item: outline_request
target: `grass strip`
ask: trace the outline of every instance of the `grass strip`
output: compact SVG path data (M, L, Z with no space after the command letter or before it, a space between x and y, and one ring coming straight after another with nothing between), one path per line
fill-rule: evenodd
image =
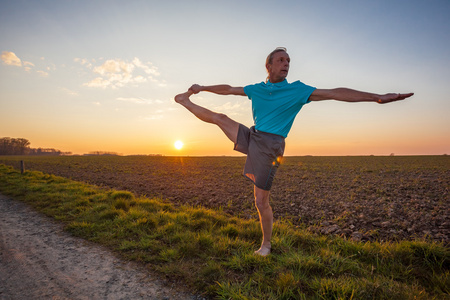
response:
M202 208L188 207L175 208L171 205L160 200L138 197L127 191L108 190L37 171L28 171L23 174L10 167L0 164L0 192L28 203L45 214L65 223L68 231L75 235L107 246L129 259L146 263L148 267L174 279L183 281L195 291L210 297L228 299L450 299L449 249L441 244L421 240L384 243L354 242L337 237L318 236L281 222L274 223L273 252L269 257L261 257L253 254L261 238L259 222L229 216L221 212Z

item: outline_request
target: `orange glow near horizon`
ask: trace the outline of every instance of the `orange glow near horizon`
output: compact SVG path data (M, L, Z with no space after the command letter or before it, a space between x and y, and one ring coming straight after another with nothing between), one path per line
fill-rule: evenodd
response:
M116 153L120 155L138 155L197 156L242 156L243 154L233 150L233 143L220 133L211 135L206 132L204 138L185 136L183 141L168 137L164 139L150 138L145 139L141 136L128 137L124 136L117 136L113 139L105 139L101 141L87 134L80 137L74 134L71 138L35 135L29 137L22 135L12 136L16 138L25 138L29 140L32 148L51 148L80 155L96 151ZM286 139L286 147L285 156L301 156L305 155L322 156L373 155L389 155L393 153L397 155L437 155L450 154L446 142L438 137L434 138L430 137L421 140L409 138L395 140L393 137L375 138L371 140L358 140L351 134L340 136L338 140L332 137L317 139L307 136L294 134Z

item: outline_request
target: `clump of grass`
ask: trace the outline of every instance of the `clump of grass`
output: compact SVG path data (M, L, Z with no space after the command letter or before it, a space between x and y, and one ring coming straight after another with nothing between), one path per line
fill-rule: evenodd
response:
M124 191L112 191L110 195L112 199L116 200L121 199L128 200L130 201L135 199L134 194L130 193L132 192Z
M236 226L230 224L226 226L221 228L220 231L220 232L228 237L237 237L239 234L239 232Z
M164 249L160 251L160 256L163 261L170 262L176 261L180 256L177 249Z
M39 172L28 172L21 174L11 168L0 165L0 191L28 203L36 208L66 223L67 230L74 234L110 247L127 258L148 263L156 270L175 279L182 280L194 290L221 299L448 299L450 282L449 259L449 249L441 244L424 241L373 243L352 242L338 237L317 236L303 230L297 230L285 222L275 223L273 237L273 253L268 257L261 257L253 254L261 238L261 234L258 222L229 216L221 212L199 208L187 207L175 208L156 199L136 198L132 193L124 191L111 191Z
M95 225L91 223L85 221L77 222L79 221L74 221L69 224L66 228L66 229L70 231L76 235L86 237L92 237L95 232Z
M118 210L122 210L126 212L130 209L130 204L127 200L123 199L116 199L118 200L114 201L113 207Z
M102 207L102 210L98 212L99 219L102 220L113 220L120 215L120 211L114 208L112 208L109 206L105 207Z
M135 195L130 192L126 191L111 191L110 193L110 197L114 200L114 204L113 205L115 209L122 210L126 212L130 209L130 207L134 206L136 205L136 201L134 196Z

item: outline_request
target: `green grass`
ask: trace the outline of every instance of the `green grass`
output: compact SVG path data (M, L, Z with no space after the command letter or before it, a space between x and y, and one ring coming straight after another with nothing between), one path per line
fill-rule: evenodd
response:
M106 189L35 171L22 173L0 164L0 192L30 204L38 210L65 223L68 231L75 235L107 246L121 254L125 258L145 263L148 267L176 280L182 280L194 291L209 297L224 299L450 299L449 249L443 245L425 241L409 241L382 243L354 242L337 237L318 236L295 228L285 222L274 223L273 252L269 257L261 257L253 254L261 239L260 227L256 221L236 218L217 211L191 207L175 207L160 200L137 197L129 192Z

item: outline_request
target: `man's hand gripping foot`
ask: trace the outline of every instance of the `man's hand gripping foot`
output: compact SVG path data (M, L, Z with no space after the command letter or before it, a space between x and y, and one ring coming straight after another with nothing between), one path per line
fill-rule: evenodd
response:
M189 90L189 91L186 92L175 96L175 102L184 106L190 102L190 101L189 97L194 93Z

